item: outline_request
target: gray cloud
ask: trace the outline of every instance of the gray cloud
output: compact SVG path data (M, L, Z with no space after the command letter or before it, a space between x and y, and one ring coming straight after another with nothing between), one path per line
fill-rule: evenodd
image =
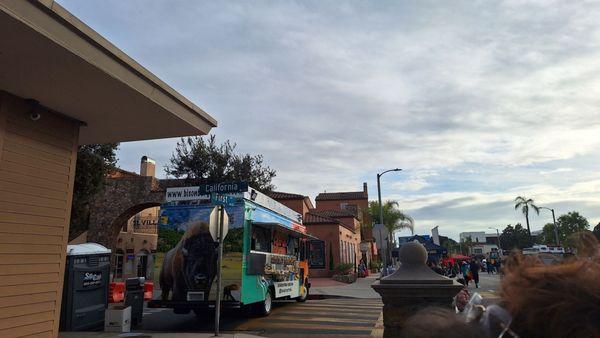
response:
M398 199L424 223L444 224L449 234L483 223L501 223L514 219L509 201L519 192L544 201L549 195L558 207L588 210L589 218L600 218L598 190L572 187L597 180L600 125L600 5L592 2L460 2L331 2L216 2L74 1L60 0L68 9L219 120L218 138L236 140L241 151L264 154L266 161L278 170L277 185L283 190L313 195L324 190L360 189L363 179L374 189L374 173L383 168L401 166L407 171L386 178L385 195ZM119 155L123 167L135 170L143 153L157 158L159 164L166 162L174 146L174 139L124 144ZM430 196L450 196L458 200L476 195L475 206L455 207ZM564 197L562 189L578 190L578 197ZM560 168L574 168L568 172L553 172Z

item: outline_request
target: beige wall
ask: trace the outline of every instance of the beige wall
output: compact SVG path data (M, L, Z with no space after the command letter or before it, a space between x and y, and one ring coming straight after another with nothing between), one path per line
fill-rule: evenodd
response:
M146 279L153 279L153 255L156 251L158 238L157 229L157 222L160 207L154 207L143 210L128 220L125 231L120 231L117 241L116 250L122 252L122 270L121 274L116 273L116 264L113 264L111 274L113 280L120 280L138 276L137 268L141 254L146 253L148 256ZM136 259L128 259L129 255L134 255Z
M53 113L41 111L41 117L37 122L30 119L30 108L24 100L0 91L0 337L11 337L29 335L49 337L58 335L63 277L77 149L78 123Z

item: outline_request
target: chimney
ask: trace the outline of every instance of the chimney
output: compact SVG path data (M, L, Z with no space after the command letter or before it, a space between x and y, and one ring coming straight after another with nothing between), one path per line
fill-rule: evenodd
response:
M365 194L366 195L368 193L367 184L365 181L363 184L363 191Z
M142 176L146 176L155 177L155 161L147 156L143 156L141 159L140 171L140 175Z

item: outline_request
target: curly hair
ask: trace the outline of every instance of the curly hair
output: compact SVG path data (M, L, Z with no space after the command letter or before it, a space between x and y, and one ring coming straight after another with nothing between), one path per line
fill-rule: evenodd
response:
M501 284L502 305L510 312L513 317L512 329L523 337L565 337L584 338L597 337L600 333L600 259L597 242L590 242L588 237L584 236L587 255L571 260L566 260L560 263L551 265L545 265L535 257L524 257L518 254L514 255L505 265L505 276Z

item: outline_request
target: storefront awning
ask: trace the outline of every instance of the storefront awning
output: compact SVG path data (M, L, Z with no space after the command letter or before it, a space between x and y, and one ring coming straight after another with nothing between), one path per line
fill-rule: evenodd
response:
M261 222L252 222L253 225L257 225L268 229L278 230L292 235L293 236L301 238L306 238L313 239L317 240L318 238L306 233L301 232L301 231L289 228L289 227L279 223Z

